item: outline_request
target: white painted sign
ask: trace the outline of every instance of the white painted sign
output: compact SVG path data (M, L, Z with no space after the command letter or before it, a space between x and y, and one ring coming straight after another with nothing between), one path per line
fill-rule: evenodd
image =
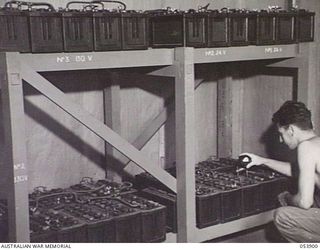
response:
M14 179L14 183L18 183L27 181L28 180L28 176L26 175L21 175L19 176L15 176Z
M266 48L265 48L264 52L267 54L281 53L283 51L281 47L268 47Z
M71 55L61 56L57 56L56 61L58 63L79 63L92 62L93 60L93 55L83 55L79 54L77 55Z
M224 49L215 49L211 50L205 51L205 56L225 56L227 53L228 52Z
M23 163L16 163L18 164L14 164L14 170L25 170L26 168L25 164Z

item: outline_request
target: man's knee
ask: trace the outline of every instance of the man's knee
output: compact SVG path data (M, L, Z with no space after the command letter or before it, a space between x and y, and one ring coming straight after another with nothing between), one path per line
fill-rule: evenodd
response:
M291 228L296 226L293 220L292 219L292 215L291 217L294 208L292 207L288 207L281 207L277 209L276 210L274 214L274 222L278 229Z

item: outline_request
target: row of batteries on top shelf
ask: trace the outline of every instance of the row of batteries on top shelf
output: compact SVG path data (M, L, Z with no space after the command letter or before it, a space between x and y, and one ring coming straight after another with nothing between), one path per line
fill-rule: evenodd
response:
M195 10L182 11L170 8L145 11L126 10L126 4L117 1L100 0L91 2L83 2L73 1L68 3L64 9L55 10L50 3L36 3L20 1L9 1L0 10L0 51L33 52L31 53L102 51L147 49L149 47L157 48L166 47L212 47L258 45L291 44L301 42L314 41L314 21L315 13L303 9L293 8L289 10L281 10L276 6L263 10L230 9L224 8L220 10L208 9L208 5ZM108 2L122 4L117 9L103 9ZM84 9L73 9L80 4Z
M117 183L106 180L93 181L89 178L84 178L80 184L74 185L67 189L53 189L49 191L42 187L38 187L29 197L30 223L30 232L31 242L160 242L165 240L167 231L177 233L177 218L176 195L171 192L151 175L143 173L135 176L134 185L128 182ZM196 222L198 228L203 228L208 226L226 222L276 208L278 206L277 195L288 188L288 178L271 171L264 166L258 166L253 169L239 172L239 161L229 158L222 158L218 160L209 160L199 163L196 167ZM5 242L7 233L7 213L5 204L0 202L0 241ZM175 168L170 168L168 172L175 176Z

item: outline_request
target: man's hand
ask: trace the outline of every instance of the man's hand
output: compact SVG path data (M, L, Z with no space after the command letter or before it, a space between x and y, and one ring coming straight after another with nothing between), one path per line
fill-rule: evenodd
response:
M265 163L265 158L262 157L251 153L243 153L239 155L242 156L246 155L250 157L251 158L251 162L245 167L248 168L249 168L255 165L261 165Z
M282 206L286 206L290 205L290 200L291 194L287 191L285 191L281 193L278 196L278 200L281 205Z

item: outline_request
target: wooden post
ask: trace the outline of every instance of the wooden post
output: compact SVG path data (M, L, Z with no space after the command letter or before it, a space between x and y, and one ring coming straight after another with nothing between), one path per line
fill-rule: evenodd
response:
M244 119L243 118L243 113L246 111L243 109L244 87L244 81L242 77L241 76L241 72L243 72L243 68L235 66L235 70L233 76L234 76L232 88L232 155L230 155L234 158L238 158L239 154L242 153L243 147L243 127L245 123Z
M218 118L217 120L218 124L217 129L218 127L218 142L217 146L218 152L218 157L232 157L232 75L225 75L220 79L218 80L217 89L217 114ZM220 71L227 74L230 72L225 71L223 66Z
M312 66L311 62L313 63L317 60L317 56L311 53L315 51L310 49L310 43L306 44L300 44L301 62L298 68L297 91L297 96L298 100L303 102L308 106L312 106L312 101L318 100L315 96L314 100L312 97L317 94L317 86L318 84L316 80L317 69L314 67L310 67Z
M178 231L177 242L191 242L194 236L196 219L195 202L195 158L194 147L195 143L194 122L194 73L193 48L181 48L175 48L175 65L176 69L175 96L176 110L175 108L176 124L176 155L177 177L177 203Z
M104 114L105 124L121 136L121 104L120 93L119 78L119 74L115 72L111 72L111 85L104 89ZM122 159L124 156L118 151L108 143L105 143L106 163L106 176L111 179L115 181L121 181L121 177L114 169L118 168L120 172L124 166L117 159Z
M28 180L26 154L25 127L25 121L22 84L20 69L19 54L17 53L0 53L0 65L2 105L4 129L4 145L5 143L4 165L9 177L7 188L9 232L9 242L29 242L29 217L28 194Z
M314 126L316 131L318 132L320 131L320 127L319 123L320 119L319 113L320 109L318 104L320 96L319 91L318 72L319 68L318 57L316 51L316 44L307 43L300 45L300 52L303 57L299 68L298 67L297 84L297 99L302 102L304 102L307 106L312 112Z
M217 90L217 94L218 120L217 118L218 126L218 157L230 157L237 158L239 154L242 150L242 141L243 121L242 116L243 112L243 105L244 83L242 79L240 79L240 74L241 68L237 65L233 65L233 68L230 70L225 70L226 67L221 66L220 71L226 74L218 81Z

